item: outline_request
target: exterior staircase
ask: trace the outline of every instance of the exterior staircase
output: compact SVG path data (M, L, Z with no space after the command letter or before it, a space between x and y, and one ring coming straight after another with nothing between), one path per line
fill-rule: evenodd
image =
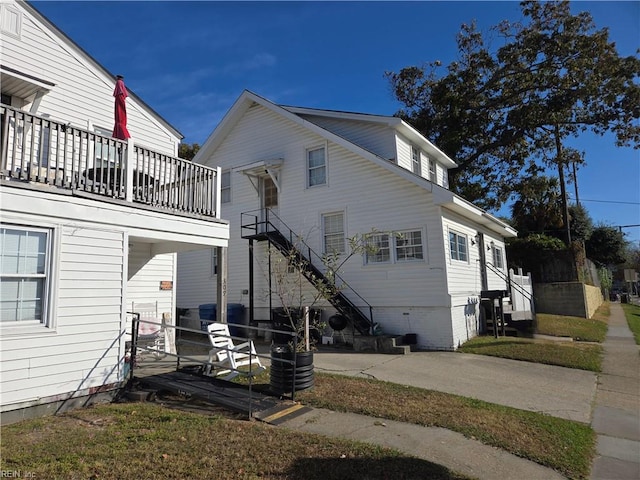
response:
M533 295L522 286L515 282L511 281L511 276L496 268L488 262L486 267L507 282L508 290L486 290L481 292L481 304L484 314L484 332L496 336L503 335L518 336L519 334L530 333L535 321L535 312ZM525 299L530 308L523 310L517 310L513 308L513 298L516 294Z
M310 283L330 293L326 299L337 311L340 315L344 316L355 329L362 335L368 336L373 334L372 307L340 277L337 272L333 272L330 279L323 271L326 267L321 256L316 253L274 213L267 208L258 214L254 212L246 212L241 214L241 238L259 241L267 241L286 257L294 259L301 272ZM357 306L349 297L358 299L363 306ZM362 311L367 309L368 314Z

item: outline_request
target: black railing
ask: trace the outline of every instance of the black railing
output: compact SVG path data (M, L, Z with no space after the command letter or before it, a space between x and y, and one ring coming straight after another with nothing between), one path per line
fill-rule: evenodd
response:
M486 263L487 268L507 283L509 295L512 296L512 289L516 290L519 293L529 302L532 314L535 314L535 304L533 294L529 292L516 282L513 282L510 275L506 274L501 270L497 268L489 262Z
M314 251L303 239L290 228L274 213L269 209L259 210L241 213L241 238L255 238L261 240L268 240L281 252L286 255L293 254L296 258L296 262L301 268L303 275L313 284L319 281L328 292L334 292L327 300L342 314L351 320L355 328L362 334L373 334L373 307L359 294L335 271L327 272L327 267L325 259ZM359 306L347 296L346 292L353 298L358 298ZM368 310L369 314L362 313L363 308Z
M211 168L135 145L132 140L123 141L36 115L5 105L0 105L2 139L0 148L1 173L3 178L40 184L168 209L173 211L190 213L219 218L220 192L220 169Z

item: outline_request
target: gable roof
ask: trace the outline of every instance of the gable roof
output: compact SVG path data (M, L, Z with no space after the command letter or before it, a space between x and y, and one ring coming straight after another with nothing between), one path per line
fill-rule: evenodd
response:
M113 81L113 85L115 86L116 77L103 66L79 45L68 36L32 5L24 0L17 0L16 4L25 9L31 15L43 24L62 41L72 48L94 68ZM127 87L127 91L129 98L134 100L138 104L174 135L180 139L184 138L183 134L166 120L145 102Z
M518 234L513 228L450 191L353 143L346 139L302 117L303 113L316 114L323 111L326 115L338 115L342 118L379 122L406 132L412 131L419 136L422 142L426 142L436 148L414 129L397 117L390 117L321 110L306 109L298 107L283 107L245 89L207 139L194 158L194 163L201 163L212 155L225 139L249 108L255 105L259 105L315 133L321 137L344 148L349 151L370 161L374 164L434 194L436 204L449 209L506 237L514 237ZM455 165L456 164L439 150L437 151Z
M437 158L439 162L448 168L453 168L457 167L456 162L449 157L420 133L413 127L399 117L368 114L331 110L316 109L303 107L285 106L281 106L287 110L298 115L307 116L319 116L343 120L348 120L371 123L376 123L394 130L418 146L424 151Z

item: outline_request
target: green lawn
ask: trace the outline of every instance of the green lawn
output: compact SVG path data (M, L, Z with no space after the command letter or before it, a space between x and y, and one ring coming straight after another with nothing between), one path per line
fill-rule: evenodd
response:
M585 370L597 372L601 372L602 354L602 347L598 345L575 342L548 341L517 337L506 337L480 336L469 340L458 349L459 352L486 355L545 364Z
M589 425L537 413L494 404L450 394L374 380L336 375L317 374L314 389L299 392L296 396L297 400L316 407L348 412L428 426L436 426L456 431L470 437L557 470L569 478L587 478L595 449L595 434Z
M599 308L591 319L587 319L578 317L547 314L536 314L537 325L537 329L536 333L547 335L573 338L575 341L603 342L606 336L608 326L607 324L609 316L609 303L607 302Z
M640 306L632 304L621 304L624 311L629 327L633 333L635 340L636 344L640 345Z
M441 466L388 449L368 444L285 430L261 423L171 409L154 403L104 405L82 409L62 415L40 418L2 427L2 438L0 468L3 472L20 471L20 478L79 480L164 479L207 479L336 480L363 478L379 480L390 479L419 479L470 480Z
M479 354L586 370L597 372L601 372L602 354L602 346L592 343L600 343L604 341L608 327L608 320L610 313L609 303L605 302L596 312L591 319L569 316L546 314L536 314L537 329L535 333L544 335L569 338L574 341L558 341L535 339L524 337L504 337L482 336L471 339L459 348L458 352Z

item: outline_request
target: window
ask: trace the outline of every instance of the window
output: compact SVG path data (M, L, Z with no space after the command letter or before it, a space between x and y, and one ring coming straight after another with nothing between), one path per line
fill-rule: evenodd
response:
M365 261L367 264L374 263L384 263L388 262L397 263L418 260L424 260L424 249L422 241L422 230L411 230L395 234L383 233L372 235L369 240L369 245L376 247L375 251L365 253Z
M491 243L493 259L493 263L496 268L502 269L504 268L503 257L503 253L501 248L496 246L492 243Z
M324 253L341 253L345 252L344 214L341 211L340 213L326 214L322 216L323 231L324 239L323 245L324 249Z
M43 229L2 226L0 230L0 313L0 319L5 325L9 322L15 322L46 323L46 312L49 283L49 271L50 241L51 231Z
M116 161L116 147L115 142L111 141L112 131L105 128L94 126L94 132L101 137L96 137L95 147L96 167L103 167L114 166Z
M450 250L451 259L463 261L467 261L468 257L467 254L467 236L453 232L449 232Z
M429 177L428 179L432 182L437 183L436 166L435 161L429 157L428 162Z
M309 187L326 184L326 160L325 147L318 148L307 150L307 163L308 177L307 181Z
M371 236L368 242L370 246L375 247L375 251L367 252L365 254L365 263L382 263L390 261L390 255L391 251L390 246L390 234L376 234Z
M221 178L221 203L231 203L231 171L227 171L222 173Z
M421 175L421 154L420 150L413 146L411 147L412 151L412 172Z
M399 262L416 260L420 260L424 259L422 241L422 232L419 230L404 232L395 237L396 250L396 260Z
M213 277L218 274L217 273L217 261L218 263L217 254L217 247L215 247L211 249L211 275L209 276Z

